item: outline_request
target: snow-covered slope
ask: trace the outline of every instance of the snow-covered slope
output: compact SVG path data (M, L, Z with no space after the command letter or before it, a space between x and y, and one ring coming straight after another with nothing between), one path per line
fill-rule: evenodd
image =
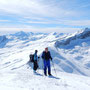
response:
M88 42L90 39L90 29L86 28L85 30L82 30L73 34L68 36L64 38L62 38L55 43L56 48L57 47L62 46L68 46L72 45L72 47L76 45L81 44L83 42Z
M33 33L19 32L5 36L6 39L4 39L5 41L9 41L8 42L4 44L4 46L0 48L0 90L22 90L46 90L60 90L60 89L64 90L68 89L69 90L90 90L90 77L87 76L90 76L90 59L89 61L90 55L90 46L89 39L90 41L89 29L86 29L71 35L69 34L64 34L52 33L48 34L40 33ZM41 58L40 57L39 63L39 67L38 74L36 75L33 74L32 68L32 64L27 62L29 61L29 55L30 53L34 53L34 50L38 49L38 55L41 56L42 52L43 51L45 47L49 47L49 49L51 52L52 58L53 56L54 68L52 63L51 61L52 71L52 75L53 73L54 77L44 77L43 74L43 63ZM65 43L69 41L69 43L65 44ZM55 74L54 70L55 68L56 72ZM3 39L0 39L1 42L3 40ZM4 36L0 37L2 38ZM57 76L56 74L57 72Z
M42 76L42 74L43 76L42 71L39 70L38 72L39 74L34 75L32 70L31 68L27 69L27 66L25 66L18 68L18 69L7 72L8 71L3 72L5 71L1 72L0 70L0 90L89 90L90 88L90 79L89 77L81 76L73 74L64 73L60 72L57 73L57 76L52 77L48 77ZM52 73L54 73L53 71Z
M0 36L0 48L3 48L6 44L8 41L9 40L5 37L7 36Z
M40 39L48 34L44 33L37 33L29 32L19 31L21 32L16 32L18 33L8 35L8 38L21 40L31 40L29 41L34 40Z
M55 47L56 47L58 52L62 57L60 61L61 61L61 64L60 64L62 68L63 69L68 72L72 73L76 73L78 72L83 75L90 76L90 71L89 73L90 69L90 29L86 28L87 29L83 30L71 35L64 38L61 38L55 42ZM64 64L63 62L64 60Z

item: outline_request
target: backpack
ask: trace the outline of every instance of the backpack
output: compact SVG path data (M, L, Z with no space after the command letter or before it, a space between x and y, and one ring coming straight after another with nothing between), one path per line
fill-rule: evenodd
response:
M30 62L34 62L34 54L30 54L29 56L30 58Z

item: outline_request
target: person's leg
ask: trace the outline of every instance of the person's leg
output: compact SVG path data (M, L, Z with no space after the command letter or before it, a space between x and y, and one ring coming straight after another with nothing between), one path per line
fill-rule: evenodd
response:
M37 61L34 61L34 69L36 72L37 68Z
M33 63L33 69L35 72L35 60Z
M50 60L47 61L48 71L48 75L51 75L51 69Z
M38 64L36 60L35 64L36 64L35 70L39 69L38 68Z
M44 75L47 75L47 67L46 60L44 60Z

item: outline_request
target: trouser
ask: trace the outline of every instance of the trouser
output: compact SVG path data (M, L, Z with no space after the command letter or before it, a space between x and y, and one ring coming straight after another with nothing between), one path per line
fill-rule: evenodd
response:
M33 70L35 70L36 71L38 67L38 64L36 59L33 63Z
M44 60L44 74L47 75L47 67L48 69L48 75L52 74L51 73L51 71L50 60Z

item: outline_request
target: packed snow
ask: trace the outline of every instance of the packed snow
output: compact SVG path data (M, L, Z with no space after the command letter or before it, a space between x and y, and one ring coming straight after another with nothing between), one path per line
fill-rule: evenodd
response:
M90 29L86 28L85 30L82 30L73 34L68 34L60 33L62 34L56 33L54 32L49 34L45 33L33 33L31 32L29 33L21 31L14 34L10 34L2 36L0 36L0 90L44 90L90 90L90 46ZM43 60L40 58L38 62L39 64L39 68L36 74L34 74L32 69L33 65L32 63L29 63L29 55L33 53L36 49L39 51L37 55L41 57L41 55L45 47L49 47L49 51L50 51L53 58L53 62L51 62L52 74L54 75L51 77L47 76L44 76L43 71ZM53 65L54 62L54 67ZM56 69L56 74L55 72Z

